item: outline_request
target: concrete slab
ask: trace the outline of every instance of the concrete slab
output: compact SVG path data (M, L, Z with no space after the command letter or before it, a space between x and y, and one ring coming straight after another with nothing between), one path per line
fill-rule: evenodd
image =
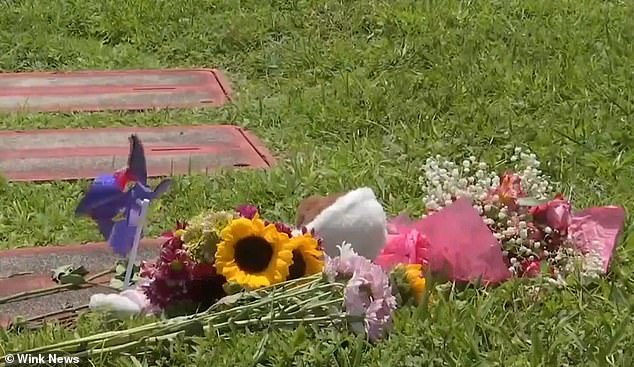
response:
M43 283L42 276L50 279L52 269L69 264L82 265L90 272L89 276L109 269L121 258L114 254L106 243L101 242L81 245L34 247L0 251L0 296L11 295L22 291L36 289L56 284L49 279L49 283ZM155 259L159 254L162 239L143 239L139 248L138 259ZM12 276L26 271L34 273L29 275ZM31 282L36 282L36 286L27 286Z
M82 265L89 271L88 278L111 268L119 258L113 254L106 243L101 242L81 245L57 246L26 248L0 251L0 297L6 297L28 291L53 287L57 285L51 278L51 270L68 264ZM99 286L74 290L69 290L19 301L13 301L0 305L0 327L5 327L18 316L29 318L70 308L79 307L88 303L92 294L99 293L111 293L115 290ZM138 259L143 260L152 260L158 257L163 239L144 239L140 245ZM101 284L108 284L114 274L107 274L92 281ZM58 318L66 315L61 314L51 318ZM23 274L30 271L33 274Z
M138 134L145 148L149 177L156 177L209 172L219 168L267 168L274 164L274 160L270 153L256 137L248 131L237 126L225 125L200 125L198 126L168 126L157 128L126 128L70 129L15 131L0 132L0 174L10 181L39 181L89 179L125 166L129 149L128 137L132 134Z
M71 72L0 73L0 111L72 112L114 110L137 110L165 108L216 107L227 103L231 97L231 87L221 72L215 69L201 69L187 70L173 69L167 70L82 71Z
M115 291L102 287L93 287L84 289L68 291L10 303L0 304L0 327L7 327L16 317L31 318L46 314L82 306L89 303L91 295L98 293L115 293ZM68 315L61 314L46 318L53 319Z

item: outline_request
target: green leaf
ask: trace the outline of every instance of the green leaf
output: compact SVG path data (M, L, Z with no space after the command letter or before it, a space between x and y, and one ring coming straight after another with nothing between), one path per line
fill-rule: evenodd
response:
M267 332L258 344L256 351L253 357L252 363L254 366L263 361L266 351L266 347L268 344L270 336L270 332Z
M59 282L59 281L62 276L70 274L74 268L72 264L70 265L64 265L52 270L52 279L57 282Z
M307 335L306 330L304 326L300 324L298 328L295 330L293 339L292 343L295 348L299 348L306 340L307 339Z
M111 286L115 287L121 290L125 279L125 274L127 270L127 261L120 260L116 264L115 270L115 274L111 282ZM137 283L140 278L140 266L135 264L132 268L132 274L129 285L133 285ZM115 279L118 280L114 286L112 283Z
M132 362L132 364L136 367L145 367L135 356L131 355L129 357Z
M88 274L90 272L82 265L78 266L80 267L74 268L71 272L71 274L74 274L82 276L82 277Z
M126 270L126 265L121 262L118 262L115 268L115 273L118 275L123 275L124 277Z
M86 282L83 276L79 274L75 274L71 273L72 274L63 275L60 277L59 282L61 284L66 284L81 285L86 283Z
M117 288L115 289L123 290L123 286L124 284L123 280L113 277L110 282L110 287Z
M226 294L230 295L241 294L244 290L245 289L238 284L233 282L228 282L223 285L223 290L224 290Z
M362 366L362 361L364 349L365 342L357 337L355 345L354 357L353 361L352 366L357 367Z
M52 270L52 279L56 282L62 284L66 284L80 281L76 277L82 278L82 283L84 282L83 277L89 273L85 267L81 266L76 266L72 264L70 265L64 265ZM62 281L62 279L71 275L73 276L70 280Z
M244 294L245 293L237 293L235 294L229 295L222 298L215 303L215 305L224 305L229 306L233 305L243 298Z
M519 206L538 206L544 204L548 202L549 201L545 199L541 200L534 198L519 198L517 201Z
M544 353L542 341L538 332L538 328L533 328L532 331L530 340L532 349L531 360L531 365L536 366L540 365L543 360Z
M196 320L196 321L189 323L184 329L185 336L191 337L192 336L197 336L201 337L204 336L204 332L203 323L200 321Z
M5 328L0 327L0 339L5 345L9 343L9 337L5 329Z

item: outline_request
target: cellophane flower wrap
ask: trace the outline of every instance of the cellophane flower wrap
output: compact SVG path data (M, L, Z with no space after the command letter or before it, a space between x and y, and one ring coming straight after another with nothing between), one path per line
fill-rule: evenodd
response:
M535 155L516 147L509 159L509 170L500 174L490 169L489 165L472 157L458 164L438 156L426 160L420 182L425 193L424 202L428 213L416 221L402 215L390 221L391 239L416 231L427 240L426 251L431 269L458 281L481 281L488 284L495 284L514 276L532 277L545 276L554 283L565 284L565 279L574 273L586 282L596 279L607 272L614 248L625 223L625 213L623 207L613 206L595 207L575 212L570 201L560 194L553 194L553 185L539 168L540 164ZM382 263L394 257L395 247L388 242L376 261Z

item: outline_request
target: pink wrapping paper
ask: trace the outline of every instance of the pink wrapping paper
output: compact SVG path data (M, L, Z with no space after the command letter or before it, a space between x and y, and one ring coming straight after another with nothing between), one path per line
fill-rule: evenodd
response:
M601 255L603 262L603 271L607 272L617 240L625 224L625 212L622 207L612 206L605 206L603 207L595 207L586 209L576 214L572 217L571 224L568 229L570 237L574 240L577 246L582 252L586 253L592 250L597 250Z
M415 222L401 216L391 221L388 228L390 232L398 232L390 235L392 239L408 230L415 229L425 236L429 242L428 256L430 269L434 272L441 273L456 281L475 281L479 279L485 284L498 283L508 279L511 275L504 259L500 245L468 199L458 199L452 204L437 212ZM375 261L382 262L394 261L397 256L392 253L393 248L387 246Z

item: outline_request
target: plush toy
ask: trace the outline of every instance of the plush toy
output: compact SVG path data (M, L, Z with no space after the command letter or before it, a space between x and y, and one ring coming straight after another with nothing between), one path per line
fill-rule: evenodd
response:
M297 228L305 227L309 230L314 230L316 235L322 238L324 250L329 256L336 256L338 252L337 246L339 246L344 242L349 243L358 254L372 260L377 256L386 243L387 235L387 228L386 215L382 206L378 201L372 189L366 187L362 187L346 193L337 193L326 196L315 195L304 199L298 207L296 223Z

